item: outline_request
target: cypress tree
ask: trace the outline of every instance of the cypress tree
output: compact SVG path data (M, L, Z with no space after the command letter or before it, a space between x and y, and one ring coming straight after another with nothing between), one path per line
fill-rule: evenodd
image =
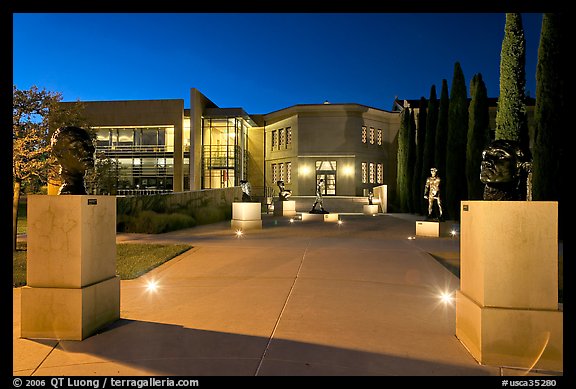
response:
M470 87L471 101L469 107L469 119L467 139L466 160L466 173L468 193L468 199L473 200L481 200L483 197L484 186L479 178L482 155L483 149L487 146L490 141L489 110L487 92L485 84L480 73L473 76Z
M447 80L443 79L442 84L438 113L438 117L436 129L435 154L434 164L438 171L438 176L441 180L440 191L440 195L442 202L446 197L446 150L448 127L448 113L450 101L449 100L448 87Z
M466 157L466 140L468 129L468 102L465 79L459 62L455 62L454 72L450 95L448 122L447 147L446 160L446 170L444 184L446 187L446 199L444 208L447 212L447 216L455 220L459 220L460 212L460 201L467 198L467 183L465 171Z
M416 158L414 168L412 189L413 187L413 204L414 212L418 214L423 214L423 191L424 183L419 182L422 169L424 149L426 136L427 108L427 102L425 97L421 97L419 104L419 111L417 121L418 123L416 131Z
M536 73L536 103L534 115L535 125L535 133L533 137L532 195L532 200L549 201L559 201L559 208L562 208L561 200L566 197L562 195L562 178L565 154L562 143L566 138L565 132L567 127L566 80L568 76L565 66L567 54L565 39L566 29L562 14L547 14L543 15ZM563 230L563 219L559 211L559 235Z
M396 193L399 212L407 212L408 208L408 187L407 180L409 175L408 170L409 141L410 135L410 108L404 108L400 114L400 126L398 136L397 167L397 178Z
M408 149L407 176L407 212L413 213L414 211L413 187L414 183L414 177L413 175L416 158L416 126L414 109L410 109L410 127L408 143Z
M430 168L434 167L434 157L436 133L436 129L438 114L438 103L436 95L436 89L435 85L432 85L428 104L426 122L426 135L424 141L424 148L422 160L422 167L419 182L422 194L420 198L423 213L427 213L427 205L423 198L423 192L426 181L430 174Z
M498 101L498 108L496 118L496 127L495 138L519 141L527 149L529 141L525 99L525 56L526 46L521 16L519 13L506 13L505 31L501 50L500 71L500 93Z

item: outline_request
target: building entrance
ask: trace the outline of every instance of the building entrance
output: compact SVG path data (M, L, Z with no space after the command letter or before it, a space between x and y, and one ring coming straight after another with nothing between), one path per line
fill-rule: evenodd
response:
M316 182L319 182L320 178L324 180L324 184L323 195L332 196L336 195L336 161L316 161Z

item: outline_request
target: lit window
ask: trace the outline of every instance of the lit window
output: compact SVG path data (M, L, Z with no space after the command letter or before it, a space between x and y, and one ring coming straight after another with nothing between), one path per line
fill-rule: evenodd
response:
M361 164L362 176L362 183L367 183L367 164L366 162L362 162Z
M291 162L287 162L286 165L286 183L291 183L291 170L292 170L291 166L292 166Z
M271 132L271 148L274 149L276 148L277 144L277 131L275 130Z
M376 178L378 184L382 184L383 182L383 165L382 163L378 163L377 166Z
M361 139L363 144L367 143L367 128L366 126L362 126Z
M280 149L284 146L285 142L285 133L284 129L279 129L278 132L278 148Z
M285 165L284 163L280 163L279 166L279 171L280 179L281 181L285 181L284 178L284 170L285 172L284 165Z
M292 144L292 131L291 127L287 127L286 130L286 144L287 148L289 147L287 146Z
M382 144L383 140L382 129L378 129L377 132L377 143L380 147Z
M369 133L370 144L374 144L375 140L375 133L374 128L370 127L370 135Z
M276 183L278 180L278 168L277 164L272 164L272 179L273 183Z
M370 162L369 167L369 181L370 183L374 183L375 181L375 164L372 162Z

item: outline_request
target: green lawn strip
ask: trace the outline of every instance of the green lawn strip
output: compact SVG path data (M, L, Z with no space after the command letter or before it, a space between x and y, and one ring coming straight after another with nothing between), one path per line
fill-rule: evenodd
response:
M136 278L144 274L188 250L193 247L186 244L149 244L123 243L117 245L117 274L124 280Z
M192 245L182 244L152 244L130 243L117 243L116 273L123 280L133 279L143 275L155 268L179 255L192 248ZM13 253L13 286L18 287L26 285L26 246L24 242L18 242L17 251Z

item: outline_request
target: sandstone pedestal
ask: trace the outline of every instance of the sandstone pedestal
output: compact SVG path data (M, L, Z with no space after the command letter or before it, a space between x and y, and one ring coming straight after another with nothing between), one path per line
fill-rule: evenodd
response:
M373 188L373 192L374 196L373 202L378 205L379 205L380 209L380 212L385 213L387 213L387 208L388 196L387 185L381 185Z
M274 204L274 215L277 216L295 216L296 214L296 202L292 200L287 200L285 201L275 201Z
M490 365L563 371L563 312L558 309L558 238L557 234L558 202L496 201L462 201L461 206L460 288L456 297L456 336L466 347L475 359L482 364Z
M261 207L260 203L244 202L234 202L232 205L232 213L231 228L234 230L262 229L261 211Z
M379 208L378 204L366 204L364 205L363 206L363 214L371 216L379 213Z
M67 195L59 196L36 196L28 196L27 286L22 288L21 327L21 336L25 338L44 338L70 340L82 340L93 334L102 327L120 318L120 281L116 274L116 198L112 196Z
M339 214L337 213L325 213L327 214L319 213L302 213L301 215L302 219L300 219L304 222L338 222L339 218Z
M449 236L448 225L446 222L430 221L416 221L416 236L436 237Z

